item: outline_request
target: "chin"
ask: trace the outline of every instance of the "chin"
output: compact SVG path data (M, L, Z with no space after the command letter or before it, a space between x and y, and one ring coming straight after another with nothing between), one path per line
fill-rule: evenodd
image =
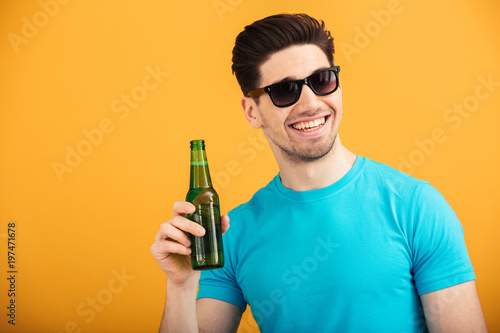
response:
M310 148L305 151L301 152L297 151L292 151L280 147L283 154L288 159L293 162L298 163L309 163L317 161L323 158L333 151L334 151L335 143L337 136L335 136L329 143L325 143L323 147L318 147Z

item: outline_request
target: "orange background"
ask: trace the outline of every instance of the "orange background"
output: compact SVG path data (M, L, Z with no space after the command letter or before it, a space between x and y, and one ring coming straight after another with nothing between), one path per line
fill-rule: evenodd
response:
M173 201L185 198L189 181L189 140L206 139L208 158L224 212L245 201L277 173L277 167L269 148L261 142L261 135L246 123L239 103L241 92L230 70L231 52L236 35L248 24L267 15L283 12L306 12L325 21L336 39L336 62L341 68L345 114L341 128L342 143L354 152L412 173L415 177L430 181L448 200L463 224L467 246L476 272L479 294L490 331L500 333L499 287L500 179L500 65L499 22L500 4L494 0L463 1L399 0L355 1L251 1L237 0L109 2L68 0L8 1L0 3L0 244L0 332L156 332L164 305L165 277L148 251L160 224L170 218ZM16 221L17 315L15 326L7 324L7 223ZM240 327L240 332L258 331L248 310Z

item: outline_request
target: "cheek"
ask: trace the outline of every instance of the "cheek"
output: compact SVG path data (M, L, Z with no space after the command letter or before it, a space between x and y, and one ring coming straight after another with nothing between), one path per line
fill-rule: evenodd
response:
M274 106L270 107L266 106L265 111L264 111L259 114L263 127L267 127L273 130L273 131L277 131L278 130L284 126L285 119L282 114L284 110L278 109Z
M336 113L340 113L342 110L342 99L340 94L336 94L338 93L336 91L330 98L330 95L326 102L330 107L334 109Z

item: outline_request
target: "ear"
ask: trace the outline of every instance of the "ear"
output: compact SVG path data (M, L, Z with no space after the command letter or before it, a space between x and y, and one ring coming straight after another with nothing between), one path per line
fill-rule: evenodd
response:
M256 129L261 128L262 124L260 114L258 111L258 106L255 101L252 97L243 97L241 100L241 104L244 111L245 117L252 127Z

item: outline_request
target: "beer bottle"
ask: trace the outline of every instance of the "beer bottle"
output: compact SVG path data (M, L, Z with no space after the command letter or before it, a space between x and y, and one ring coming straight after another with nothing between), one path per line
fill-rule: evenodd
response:
M215 269L223 267L224 263L222 236L218 195L213 188L209 172L205 148L204 140L194 140L190 142L191 146L191 160L190 187L185 200L195 205L196 209L193 214L188 214L187 218L202 225L206 231L205 236L199 237L189 234L191 245L191 263L194 270L200 270Z

